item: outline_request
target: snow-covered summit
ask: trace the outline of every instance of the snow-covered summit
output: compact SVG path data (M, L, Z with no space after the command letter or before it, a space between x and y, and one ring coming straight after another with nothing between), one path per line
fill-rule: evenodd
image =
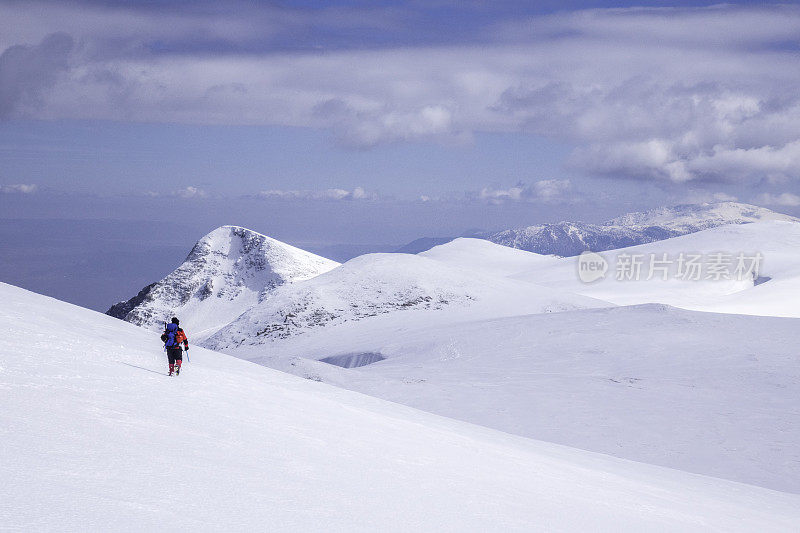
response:
M207 336L231 321L261 300L266 293L283 284L308 279L337 267L338 263L294 247L251 230L237 226L222 226L209 233L196 243L183 264L160 281L145 288L135 297L125 302L121 302L109 309L108 314L140 326L156 329L173 315L179 316L183 322L192 324L194 338Z
M346 262L339 268L303 282L281 287L271 292L257 305L209 338L204 345L217 349L226 349L243 344L259 344L300 334L324 327L389 315L393 321L400 320L399 316L427 320L415 312L448 311L437 315L437 320L460 320L530 313L552 312L611 305L598 300L485 273L468 265L460 266L419 255L403 254L366 254ZM535 258L533 254L518 252Z
M733 202L721 202L717 203L685 204L669 207L662 207L643 212L629 213L613 219L603 224L605 226L623 226L632 229L642 229L650 227L660 227L690 233L723 225L734 224L743 224L764 221L785 221L800 222L798 218L776 212L766 208L748 204Z
M447 243L438 245L418 255L451 265L474 270L497 276L507 276L558 262L556 258L507 247L482 239L460 237Z
M564 222L536 225L480 235L482 237L499 244L532 252L562 256L575 256L586 250L601 251L627 247L661 240L724 225L779 220L783 221L800 222L798 218L778 213L768 209L747 204L731 202L688 204L660 208L644 212L629 213L600 224L592 224L580 222Z

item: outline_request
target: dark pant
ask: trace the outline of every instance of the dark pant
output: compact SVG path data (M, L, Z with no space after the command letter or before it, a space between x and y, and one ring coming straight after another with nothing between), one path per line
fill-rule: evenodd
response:
M181 348L167 348L167 354L170 365L174 365L176 360L182 361L182 352Z

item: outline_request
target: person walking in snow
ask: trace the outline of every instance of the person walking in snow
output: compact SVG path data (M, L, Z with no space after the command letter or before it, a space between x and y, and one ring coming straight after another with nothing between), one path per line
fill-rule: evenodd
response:
M167 353L169 365L169 374L171 377L174 373L179 376L182 362L182 348L188 352L189 346L187 337L184 332L179 326L179 318L173 317L170 324L165 324L165 330L160 339L165 343L165 349Z

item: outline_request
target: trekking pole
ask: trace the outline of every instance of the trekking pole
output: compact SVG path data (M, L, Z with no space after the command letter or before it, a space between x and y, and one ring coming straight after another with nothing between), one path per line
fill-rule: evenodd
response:
M163 342L163 333L162 335L162 344L163 344L162 348L163 352L166 354L167 351L166 346ZM167 323L165 321L164 323L164 327L163 331L166 332L166 327Z

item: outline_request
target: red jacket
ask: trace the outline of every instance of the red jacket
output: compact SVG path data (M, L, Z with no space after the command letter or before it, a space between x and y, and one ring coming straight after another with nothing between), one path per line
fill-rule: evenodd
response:
M183 330L179 328L176 333L175 336L176 345L180 346L182 342L187 350L188 350L189 345L188 344L188 339L185 334Z

